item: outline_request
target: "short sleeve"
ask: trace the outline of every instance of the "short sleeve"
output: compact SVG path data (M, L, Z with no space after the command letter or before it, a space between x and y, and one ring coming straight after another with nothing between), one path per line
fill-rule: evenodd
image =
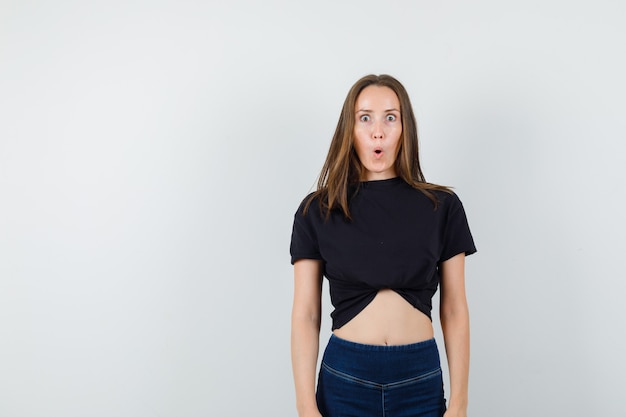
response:
M445 208L446 214L445 223L443 229L442 249L439 262L445 261L460 253L465 253L465 255L470 255L476 252L476 248L474 242L469 226L465 211L461 202L456 194L451 194L446 200Z
M323 260L319 248L314 222L314 218L317 212L314 201L309 207L309 210L304 215L304 208L309 196L301 204L294 216L293 228L292 230L290 250L292 265L299 259L314 259Z

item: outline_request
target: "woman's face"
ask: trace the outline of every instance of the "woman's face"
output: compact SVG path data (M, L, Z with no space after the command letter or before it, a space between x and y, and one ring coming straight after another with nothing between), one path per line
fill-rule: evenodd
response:
M392 178L396 176L394 165L398 152L402 130L402 125L399 100L395 93L388 87L371 85L362 90L357 99L355 105L354 146L359 159L364 169L364 181L379 180Z

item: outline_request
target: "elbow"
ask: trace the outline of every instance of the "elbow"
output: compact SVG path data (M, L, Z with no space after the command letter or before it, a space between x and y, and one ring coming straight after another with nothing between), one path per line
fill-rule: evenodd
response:
M457 326L469 326L469 311L467 303L458 303L453 305L441 305L440 310L440 320L443 327L447 327L448 325Z
M292 327L302 329L311 329L319 331L321 327L321 317L319 313L313 312L302 312L294 311L292 314Z

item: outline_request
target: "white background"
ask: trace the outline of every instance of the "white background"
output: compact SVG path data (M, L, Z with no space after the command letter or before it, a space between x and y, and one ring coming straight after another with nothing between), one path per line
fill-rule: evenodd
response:
M288 252L293 214L300 200L312 189L326 153L346 93L354 81L368 73L390 73L404 83L412 98L420 130L423 167L428 181L454 186L464 203L479 251L467 260L467 278L472 320L471 416L622 416L626 368L624 252L625 248L626 7L622 1L257 1L19 1L0 1L0 416L295 416L289 349L292 273ZM322 339L328 338L330 306L326 300Z

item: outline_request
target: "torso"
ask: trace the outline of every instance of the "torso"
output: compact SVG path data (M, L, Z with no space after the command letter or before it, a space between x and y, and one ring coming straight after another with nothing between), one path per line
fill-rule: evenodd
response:
M373 301L351 320L343 326L334 330L334 334L343 339L362 344L379 345L399 345L415 343L433 338L434 334L431 320L423 313L415 308L396 292L390 289L382 289L377 294Z
M441 191L432 192L439 203L436 209L432 201L423 192L412 187L399 177L386 180L362 182L350 201L351 219L347 219L340 210L332 210L327 218L322 211L318 200L312 201L306 214L304 208L309 197L303 201L295 215L291 249L292 262L302 258L323 261L323 273L329 283L331 301L335 309L331 314L333 321L333 330L337 337L358 343L381 345L400 345L420 342L434 337L431 319L432 297L436 294L439 282L439 263L461 252L473 253L475 249L461 202L456 195Z

